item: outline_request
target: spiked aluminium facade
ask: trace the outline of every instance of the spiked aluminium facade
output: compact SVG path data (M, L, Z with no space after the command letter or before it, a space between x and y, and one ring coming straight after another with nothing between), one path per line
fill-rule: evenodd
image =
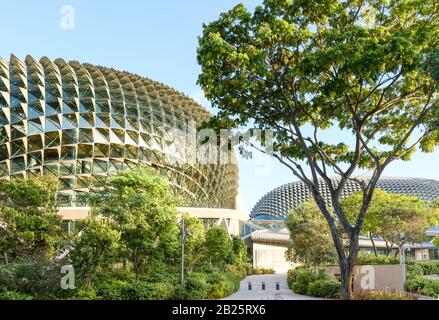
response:
M302 182L295 182L278 187L262 197L257 203L251 212L251 218L258 220L284 220L289 210L294 209L302 203L308 201L311 196L307 186ZM377 188L380 188L390 193L394 193L412 195L424 200L432 200L439 199L439 181L429 179L413 178L389 177L382 177L377 184ZM349 180L343 190L342 197L346 197L353 192L361 190L360 183ZM329 202L329 192L324 181L320 181L319 187L323 194L328 204ZM337 185L337 179L333 179L334 185Z
M60 184L58 203L61 207L85 206L85 195L92 187L101 185L110 174L141 165L152 166L170 180L175 193L182 196L187 207L200 207L234 209L238 181L237 166L232 164L227 165L191 163L180 161L188 144L179 145L168 133L174 128L185 130L191 121L199 123L211 117L208 112L188 97L164 85L130 73L73 61L69 62L59 59L52 61L44 57L38 62L28 55L23 63L12 55L9 61L0 60L0 178L28 177L42 174L58 176Z

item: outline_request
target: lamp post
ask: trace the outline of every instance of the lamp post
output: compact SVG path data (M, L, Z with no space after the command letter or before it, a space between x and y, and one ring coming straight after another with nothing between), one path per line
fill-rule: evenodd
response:
M405 262L406 258L405 253L406 248L406 244L403 244L400 249L400 263L402 266L403 276L403 280L405 283L406 279L406 267Z
M185 245L185 240L186 236L190 236L191 235L188 229L186 229L184 221L184 217L182 214L180 226L181 238L181 286L184 286L184 257L185 251L184 253Z

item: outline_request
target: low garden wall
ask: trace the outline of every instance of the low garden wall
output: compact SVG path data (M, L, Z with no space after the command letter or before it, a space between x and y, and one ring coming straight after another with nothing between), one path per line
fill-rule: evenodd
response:
M354 267L353 286L353 290L354 294L362 293L370 291L382 291L398 293L404 293L404 271L402 265L391 264L393 265L359 265ZM326 272L331 274L338 279L340 278L340 270L338 266L325 267Z

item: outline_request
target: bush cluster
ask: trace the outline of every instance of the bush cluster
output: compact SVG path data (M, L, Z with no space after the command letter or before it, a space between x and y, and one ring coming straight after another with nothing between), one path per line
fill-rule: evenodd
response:
M413 268L417 268L419 274L419 270L422 269L422 274L425 275L439 274L439 261L435 260L428 260L420 261L414 260L411 260L407 261L407 267Z
M407 279L405 283L405 287L407 291L412 293L425 295L437 298L439 295L439 280L434 280L428 279L423 276L430 275L439 273L439 261L421 261L411 260L407 261L406 268L406 275Z
M336 280L331 277L328 273L323 270L314 271L314 270L303 268L298 269L293 269L288 271L287 279L287 283L290 289L298 294L331 299L338 299L340 291L340 283Z
M359 253L357 257L356 264L357 265L381 265L398 264L400 263L399 258L386 256L381 256L383 255L376 256L373 254L363 253Z
M416 300L418 299L418 295L400 293L402 294L380 291L370 291L370 292L358 294L354 294L352 298L354 299L352 300Z
M435 297L435 298L439 296L439 281L437 280L433 280L427 279L422 276L413 276L415 277L407 278L405 285L405 287L407 291L412 293L425 295L428 296Z
M264 268L255 268L251 267L249 271L248 269L248 275L261 275L270 274L274 274L276 273L274 269Z

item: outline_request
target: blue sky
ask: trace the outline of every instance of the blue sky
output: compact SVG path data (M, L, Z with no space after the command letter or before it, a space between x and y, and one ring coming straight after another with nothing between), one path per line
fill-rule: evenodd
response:
M59 57L69 60L76 60L126 70L165 83L192 97L207 107L209 106L196 82L200 69L196 61L197 37L201 34L202 24L216 19L220 13L241 2L251 8L263 1L204 0L168 1L60 1L4 1L1 5L0 29L2 33L0 56L7 59L12 52L22 60L28 53L37 58L47 56L52 59ZM282 184L297 180L288 169L274 161L271 167L263 167L261 163L252 164L240 159L240 193L247 209L251 209L258 199L267 192ZM422 177L439 179L439 152L427 155L417 153L409 163L396 162L386 169L385 175ZM60 23L62 18L61 9L65 5L72 5L75 9L75 28L71 30L62 30Z

